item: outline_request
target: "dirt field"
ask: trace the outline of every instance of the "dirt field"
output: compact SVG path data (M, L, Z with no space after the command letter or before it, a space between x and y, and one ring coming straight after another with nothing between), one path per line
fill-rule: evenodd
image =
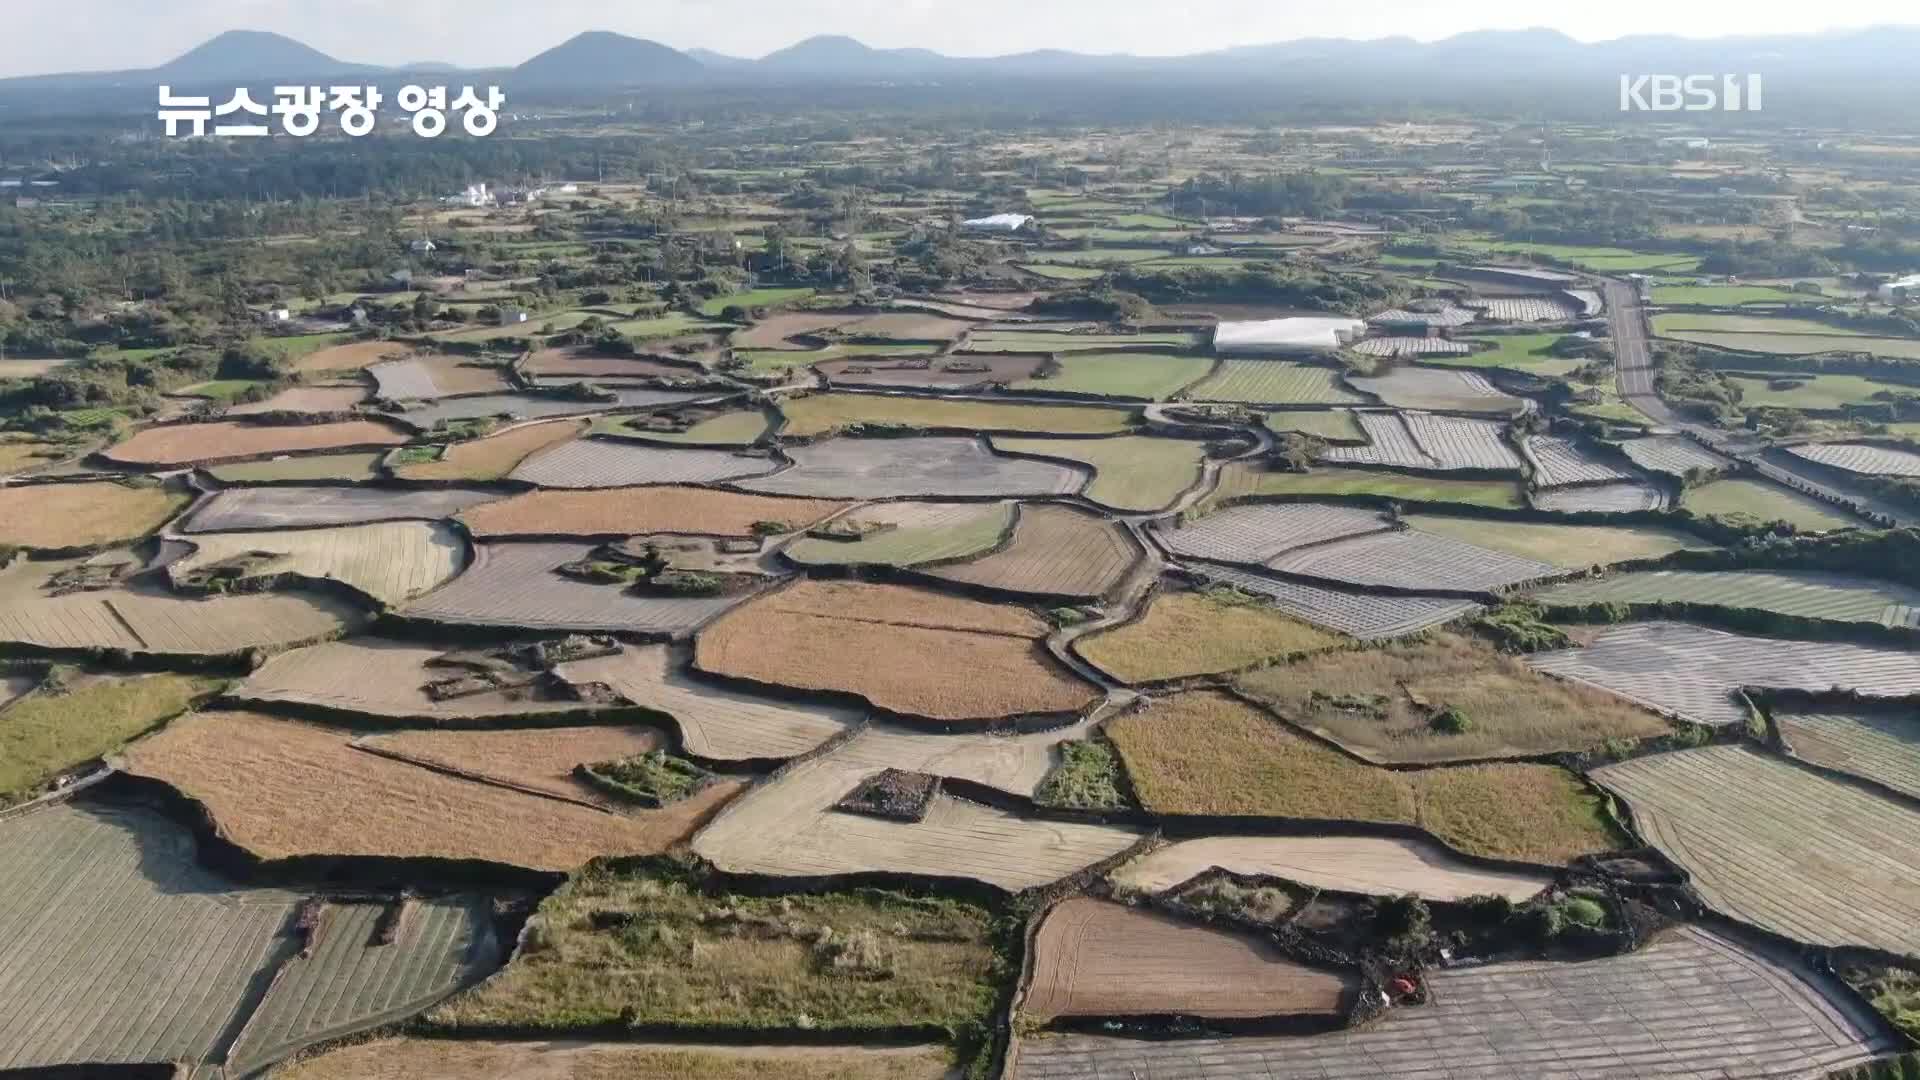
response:
M310 487L270 487L223 490L202 501L176 529L185 533L307 528L404 520L438 520L478 503L500 498L500 493L472 488L441 488L410 490L363 487L316 486Z
M809 581L760 599L723 617L698 634L695 664L703 671L803 689L856 693L878 707L903 714L948 720L985 719L1029 713L1080 710L1096 697L1094 689L1057 667L1037 643L1051 628L1025 611L898 586Z
M367 637L359 637L288 651L269 660L232 691L243 700L313 705L376 717L429 719L451 721L491 717L531 715L582 708L579 701L548 700L526 690L496 691L435 701L423 688L429 683L459 675L456 669L428 664L457 646Z
M803 312L797 313L775 314L733 334L731 344L736 349L803 349L809 346L787 340L797 335L815 334L857 322L862 316L851 313Z
M1426 763L1538 754L1595 747L1609 739L1637 740L1669 733L1671 726L1655 715L1601 691L1544 677L1517 657L1501 653L1477 638L1442 632L1423 639L1362 651L1331 652L1246 673L1235 684L1301 727L1335 742L1361 758L1380 763ZM1434 729L1431 714L1448 706L1460 711L1470 728L1453 734Z
M646 378L655 377L678 378L699 374L697 369L644 358L597 353L588 348L546 348L535 351L525 362L523 369L525 374L537 377L568 376Z
M415 355L404 360L374 364L365 370L375 380L378 397L390 400L427 400L456 395L508 393L513 389L503 365L486 363L465 355Z
M614 439L583 438L555 445L525 459L511 472L512 478L548 488L605 488L652 484L699 484L767 475L780 467L781 463L766 455L749 455L721 449L667 448Z
M1004 385L1030 378L1047 360L1040 354L1016 354L1008 355L970 354L952 360L936 358L929 364L908 364L899 360L879 357L858 357L825 361L814 365L833 385L956 388L993 384ZM976 370L983 365L988 371Z
M972 431L1005 431L1044 434L1118 434L1126 430L1131 414L1128 410L1082 406L1052 406L991 402L938 400L866 394L817 394L802 398L787 398L781 405L788 422L782 434L793 436L821 435L855 425L962 429Z
M230 421L148 428L102 453L113 462L139 467L168 467L298 452L403 445L410 437L385 423L367 419L300 426L253 425Z
M1021 506L1010 544L998 552L971 561L927 569L923 572L940 579L1012 592L1021 592L1053 597L1086 598L1101 596L1118 585L1142 554L1127 530L1087 511L1063 506L1029 504Z
M1153 893L1164 892L1210 869L1221 868L1237 874L1276 876L1314 888L1387 896L1414 894L1430 900L1457 901L1473 895L1498 894L1520 902L1532 897L1551 882L1549 876L1486 870L1458 858L1437 844L1385 837L1223 836L1173 842L1129 862L1109 875L1117 886Z
M341 386L318 385L288 387L261 401L244 403L228 407L223 415L230 417L241 417L272 412L331 413L350 411L367 399L367 391L363 385Z
M380 462L386 457L387 451L374 452L306 455L207 467L204 471L223 483L249 483L297 481L309 482L331 480L360 481L374 479Z
M466 561L466 544L450 527L416 520L318 529L193 534L190 541L197 550L172 564L170 570L181 575L235 557L267 552L276 556L249 569L248 578L290 573L307 578L336 580L385 605L397 605L421 595L456 577Z
M1802 712L1774 711L1773 719L1793 754L1807 761L1874 781L1920 800L1920 720L1911 709L1894 708Z
M143 537L157 529L184 507L191 497L183 492L164 490L157 484L130 485L111 482L85 482L0 488L0 545L48 549L92 547Z
M740 483L741 487L774 493L845 498L1000 496L1066 494L1080 491L1089 475L1082 469L1047 462L1010 459L991 453L981 440L952 437L875 439L840 438L817 444L787 448L796 467L772 476Z
M275 1080L747 1080L763 1080L770 1075L786 1080L947 1080L950 1054L944 1047L859 1048L846 1047L706 1046L695 1044L595 1043L564 1040L517 1042L405 1038L390 1038L344 1047L300 1062L274 1073Z
M744 595L691 597L639 594L615 585L598 584L558 574L556 568L588 557L598 545L588 542L508 542L476 544L472 565L456 579L407 605L402 615L461 625L683 635L748 598Z
M685 838L740 787L724 782L668 809L615 814L463 779L351 748L347 734L303 723L238 711L201 713L183 719L127 750L128 770L166 782L206 806L225 837L264 860L313 855L420 857L479 860L544 870L571 870L597 855L656 853Z
M297 360L292 366L293 371L304 374L328 371L360 370L384 360L405 356L410 350L404 344L384 341L367 341L334 346L311 353Z
M1154 597L1142 619L1076 640L1073 650L1118 680L1135 684L1238 670L1259 663L1340 646L1344 639L1294 620L1266 605L1226 601L1201 593L1163 590Z
M794 531L847 508L848 503L754 495L689 487L647 487L580 491L536 491L468 509L459 518L478 538L545 535L623 537L643 534L670 533L742 537L751 536L756 522L777 521Z
M1237 1018L1340 1015L1360 986L1357 975L1307 967L1287 960L1274 946L1258 938L1182 921L1162 914L1086 897L1074 897L1057 904L1047 915L1034 939L1032 971L1021 1013L1031 1020L1044 1021L1059 1017L1114 1017L1174 1014L1206 1018Z
M359 746L484 779L508 788L518 788L620 810L628 805L576 777L575 766L634 756L664 747L666 740L659 730L638 726L576 726L472 731L405 731L366 737L356 742Z
M450 446L437 461L399 466L394 471L400 478L414 480L456 480L489 481L505 477L524 459L548 447L570 440L587 429L588 421L563 420L520 425L483 438Z

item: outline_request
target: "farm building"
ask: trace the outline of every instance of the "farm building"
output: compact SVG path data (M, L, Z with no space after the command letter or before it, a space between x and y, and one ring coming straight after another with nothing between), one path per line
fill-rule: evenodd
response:
M1215 329L1214 344L1216 352L1227 355L1268 356L1335 351L1357 340L1366 331L1366 323L1357 319L1330 317L1289 317L1271 320L1220 322Z
M1901 277L1888 282L1878 287L1877 294L1880 300L1889 303L1903 303L1920 300L1920 273Z
M1035 220L1031 215L1012 213L1000 213L981 218L965 220L961 225L969 231L1003 233L1015 233L1025 228Z

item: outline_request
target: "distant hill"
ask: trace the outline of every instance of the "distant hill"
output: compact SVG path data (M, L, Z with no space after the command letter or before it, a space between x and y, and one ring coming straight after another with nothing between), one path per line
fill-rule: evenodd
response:
M609 87L681 81L702 77L707 68L690 56L656 42L603 31L585 32L524 62L512 71L514 81L523 86Z
M753 65L755 61L747 58L726 54L703 48L686 49L684 54L709 68L726 68Z
M853 38L840 35L823 35L812 37L763 57L756 64L767 72L826 76L865 77L931 72L967 62L949 58L927 49L875 49Z
M338 60L291 38L272 32L236 30L225 32L151 71L157 80L171 80L177 84L237 83L372 71L377 68Z

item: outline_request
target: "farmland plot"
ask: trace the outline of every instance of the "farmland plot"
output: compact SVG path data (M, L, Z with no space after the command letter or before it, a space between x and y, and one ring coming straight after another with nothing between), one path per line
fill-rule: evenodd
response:
M1315 411L1290 410L1269 412L1264 417L1264 426L1277 433L1296 432L1334 441L1365 442L1367 437L1355 418L1356 414L1352 409L1335 408Z
M332 346L303 356L293 363L292 368L295 372L306 374L334 371L357 371L384 360L403 359L409 350L401 343L386 341L366 341Z
M711 1080L760 1080L771 1075L786 1080L946 1080L951 1071L950 1052L945 1046L855 1047L724 1045L622 1041L545 1040L520 1042L400 1037L345 1045L291 1064L273 1074L276 1080L527 1080L604 1077L647 1078L682 1076Z
M475 440L455 444L446 448L436 461L396 466L395 476L408 480L469 481L491 481L507 476L522 460L543 449L572 439L587 428L587 422L577 420L545 422L521 425Z
M1507 554L1441 535L1405 530L1364 535L1285 553L1267 562L1267 567L1286 573L1363 587L1383 587L1419 591L1491 591L1562 572L1552 564Z
M1367 411L1354 413L1365 438L1365 444L1358 446L1331 446L1321 456L1321 460L1342 463L1418 469L1435 469L1444 467L1438 460L1421 448L1400 412Z
M1682 507L1699 514L1764 523L1779 520L1787 521L1801 531L1820 532L1857 526L1858 522L1840 509L1798 491L1757 478L1738 477L1719 480L1688 489L1682 499Z
M371 365L365 370L374 379L379 397L390 401L431 400L457 395L504 394L513 390L502 365L481 362L454 355L425 355Z
M1433 1001L1418 1009L1395 1010L1377 1025L1323 1035L1149 1040L1078 1034L1023 1039L1010 1074L1015 1080L1134 1080L1141 1077L1179 1077L1183 1080L1322 1080L1331 1076L1399 1080L1457 1077L1479 1080L1534 1080L1570 1070L1582 1080L1636 1080L1651 1076L1737 1076L1745 1080L1798 1080L1885 1054L1894 1044L1882 1021L1844 996L1834 981L1792 958L1751 948L1696 926L1685 926L1632 954L1578 963L1534 961L1428 972Z
M1283 504L1248 504L1226 508L1189 523L1156 522L1152 529L1157 539L1172 555L1230 562L1261 564L1293 548L1391 529L1393 524L1378 510L1334 504L1287 503Z
M1047 361L1043 354L1028 353L1003 355L983 354L909 361L858 357L823 361L814 366L835 386L890 387L955 389L993 384L1004 385L1031 378Z
M642 726L593 725L475 730L411 730L363 737L354 742L355 747L408 762L446 770L457 776L520 791L617 810L629 805L577 777L576 766L622 759L664 748L666 741L661 730Z
M1920 798L1920 718L1910 706L1809 712L1775 710L1772 718L1793 755L1814 764L1874 781L1911 797Z
M1596 602L1639 604L1688 603L1739 609L1757 609L1795 617L1890 626L1920 627L1920 589L1862 577L1814 571L1646 571L1565 583L1542 590L1533 597L1548 606L1570 606Z
M1275 495L1292 498L1312 496L1367 496L1404 501L1457 503L1502 508L1525 507L1519 483L1508 479L1458 479L1432 475L1416 475L1369 469L1354 469L1320 466L1304 472L1270 469L1239 461L1228 463L1221 469L1215 490L1198 504L1203 508L1250 496Z
M1073 352L1062 356L1058 373L1045 378L1031 378L1013 385L1012 389L1039 392L1091 394L1118 399L1149 401L1164 400L1209 373L1214 362L1211 356L1184 354Z
M1553 487L1574 484L1595 484L1636 479L1631 471L1595 455L1569 439L1552 436L1531 435L1525 439L1525 449L1534 466L1534 479L1539 487Z
M991 440L995 449L1005 452L1043 456L1087 465L1094 470L1094 480L1083 493L1091 500L1124 512L1150 512L1170 506L1201 480L1207 445L1199 441L1136 436L1101 439L1031 439L996 436Z
M634 409L676 405L721 395L710 391L696 392L617 387L609 387L616 400L607 402L520 393L495 394L446 398L429 405L387 415L424 432L446 422L495 417L524 420L584 415L618 409Z
M307 528L408 520L436 520L449 517L470 506L500 498L498 493L475 488L440 488L409 490L355 486L301 486L230 489L219 491L199 504L177 528L181 533L192 533Z
M924 563L962 559L985 552L999 544L1013 526L1016 503L952 504L902 502L877 504L849 512L839 521L864 525L890 526L852 540L804 536L781 549L786 558L806 566L861 565L913 566Z
M1141 683L1232 671L1260 663L1341 645L1340 638L1297 621L1264 604L1231 601L1200 593L1163 591L1154 596L1144 613L1131 622L1076 639L1073 651L1122 682Z
M697 484L764 476L781 467L772 457L716 449L666 448L615 439L583 438L560 444L529 456L510 472L511 478L550 488L604 488L654 484Z
M1173 349L1189 348L1194 345L1194 334L1169 332L1126 334L1075 333L1054 332L1044 329L1042 324L1030 329L988 329L974 332L962 348L968 352L1021 352L1054 353L1111 350L1131 347Z
M111 462L145 468L165 468L303 452L398 446L408 441L408 436L389 424L372 420L353 420L301 426L251 424L233 421L185 424L148 428L101 453Z
M288 387L263 400L243 403L228 406L222 415L231 418L278 412L303 413L335 413L352 411L366 401L367 394L365 386L356 385L317 385Z
M1504 437L1504 426L1497 422L1439 415L1422 412L1407 412L1401 414L1408 429L1419 448L1446 469L1519 470L1521 460Z
M1395 408L1512 415L1524 411L1527 403L1498 390L1477 372L1434 368L1398 367L1378 376L1348 376L1347 381L1353 388Z
M1034 940L1032 969L1021 1010L1027 1017L1042 1022L1059 1017L1188 1016L1206 1018L1244 1018L1290 1016L1341 1017L1360 987L1356 973L1311 968L1292 961L1263 938L1186 922L1167 915L1082 896L1063 900L1047 913Z
M1215 373L1189 391L1188 397L1196 401L1217 401L1280 405L1332 405L1363 404L1370 399L1341 385L1339 372L1336 368L1281 360L1225 360Z
M687 751L703 759L728 761L791 758L811 751L861 720L865 710L841 705L811 704L749 694L698 680L666 645L628 646L614 656L568 663L556 671L571 684L604 683L633 703L670 715L679 728Z
M619 537L664 533L737 537L755 536L755 523L773 522L795 531L844 509L848 504L801 498L780 498L691 487L641 487L583 491L535 491L469 509L459 518L476 537L554 536Z
M1119 584L1143 553L1125 528L1081 509L1055 505L1022 505L1019 510L1011 540L1002 550L970 561L928 568L921 572L940 579L1008 592L1077 599L1103 596Z
M648 424L646 417L638 418L622 415L602 418L594 427L593 433L636 437L648 441L695 447L729 447L744 448L760 441L771 427L767 414L758 409L740 409L733 411L705 413L683 430L664 429Z
M740 786L723 781L665 809L620 814L452 775L352 748L348 734L308 724L244 712L205 712L187 716L126 751L127 771L164 782L204 805L224 837L256 856L268 861L304 856L350 856L474 860L547 871L570 871L595 856L657 853L682 840Z
M587 558L597 545L583 542L509 542L476 544L473 562L458 578L402 608L405 617L462 625L538 628L548 630L615 631L662 635L683 635L742 601L744 596L690 597L636 594L616 585L591 583L557 573L558 567Z
M952 735L927 733L877 720L834 752L834 760L842 766L876 772L889 768L969 781L1020 796L1032 796L1055 764L1055 748L1064 741L1084 739L1094 723L1088 719L1072 725L1029 733Z
M928 437L874 440L843 438L787 449L796 467L774 475L738 483L741 488L772 493L824 497L861 498L1057 495L1077 492L1087 483L1088 473L1083 469L1050 462L1013 459L991 453L981 439Z
M1552 881L1546 873L1531 874L1484 869L1431 842L1385 837L1273 836L1238 835L1176 841L1131 860L1109 875L1117 887L1159 894L1216 867L1239 875L1275 876L1313 888L1386 896L1418 895L1427 900L1458 901L1474 895L1503 895L1519 903L1536 895Z
M1490 522L1483 519L1412 513L1401 519L1418 532L1447 536L1517 556L1568 568L1580 568L1630 560L1659 558L1681 550L1705 549L1714 546L1687 533L1654 527L1569 525L1528 522Z
M1627 440L1619 445L1635 463L1644 469L1682 478L1693 470L1721 471L1731 465L1730 460L1683 436L1671 435L1659 435Z
M27 697L44 679L0 672L0 809L36 797L55 783L58 777L69 775L188 708L196 698L217 692L219 681L167 674L126 678L84 677L47 680L47 689Z
M1082 709L1096 698L1095 690L1057 666L1038 643L1052 628L1023 609L964 600L907 587L805 580L728 614L700 632L694 659L699 670L775 686L853 694L894 713L945 720L973 720Z
M339 581L383 605L397 605L435 589L458 574L465 561L466 544L449 526L408 520L319 529L194 534L189 541L196 550L170 564L167 572L176 579L234 558L264 555L273 557L250 562L239 581L290 574L300 578Z
M100 481L22 486L0 487L0 546L48 549L87 548L136 539L150 534L175 515L190 499L184 492L166 490L158 484Z
M1514 297L1483 300L1473 303L1488 319L1506 322L1529 323L1561 322L1577 318L1580 314L1570 303L1556 298L1544 297Z
M524 373L535 378L570 376L589 378L681 378L699 374L697 367L641 357L598 353L589 348L545 348L534 351L521 366Z
M1641 835L1692 874L1693 884L1711 906L1798 941L1830 945L1856 944L1906 954L1920 952L1920 811L1745 746L1715 746L1638 758L1594 771L1594 779L1627 801Z
M1595 686L1664 713L1712 726L1746 724L1749 709L1735 691L1747 686L1820 692L1839 687L1870 697L1896 697L1920 693L1920 666L1910 652L1832 642L1794 641L1742 636L1680 623L1652 622L1622 625L1604 631L1587 647L1535 654L1528 662L1543 672Z
M857 426L961 429L971 431L1004 431L1046 434L1118 434L1126 429L1133 414L1128 410L1095 406L1066 406L937 399L869 394L826 394L784 399L781 407L787 419L784 436L818 436Z
M730 344L736 349L805 349L811 346L789 340L797 336L818 334L858 321L862 316L856 313L832 312L798 312L773 314L749 327L733 333Z
M545 698L531 687L437 698L426 691L428 684L460 676L464 670L433 663L457 646L428 644L372 637L359 637L285 652L267 661L231 692L242 701L322 707L372 717L450 721L571 711L585 708L581 701Z
M1592 486L1578 486L1532 492L1532 502L1535 508L1560 513L1598 512L1603 513L1623 513L1664 508L1668 499L1665 492L1651 484L1633 483L1612 483Z
M1920 455L1908 450L1864 444L1813 444L1786 447L1786 451L1805 460L1858 474L1881 476L1920 477Z
M1202 565L1189 567L1207 580L1268 598L1276 608L1298 619L1365 641L1402 637L1482 611L1481 605L1460 598L1392 596L1322 587L1245 572L1228 567Z

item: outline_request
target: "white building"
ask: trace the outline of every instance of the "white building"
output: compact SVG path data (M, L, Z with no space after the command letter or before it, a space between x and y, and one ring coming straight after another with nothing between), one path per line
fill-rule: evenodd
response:
M485 183L470 185L460 194L440 199L443 205L477 208L493 206L497 199Z
M1358 319L1335 317L1291 317L1272 320L1221 322L1215 327L1214 350L1224 355L1255 356L1292 355L1335 351L1357 340L1365 333L1366 324Z
M1024 228L1035 220L1033 216L1013 213L1001 213L982 218L962 221L963 228L971 231L1009 233L1016 232Z
M285 307L275 307L268 310L266 314L268 321L277 323L291 320L291 311Z
M1877 296L1881 301L1889 303L1903 303L1920 301L1920 273L1895 279L1878 287Z
M409 246L411 251L415 254L430 254L438 248L430 239L423 238L412 241Z
M529 313L522 309L514 308L503 308L500 310L499 321L500 325L504 326L521 324L529 321Z

